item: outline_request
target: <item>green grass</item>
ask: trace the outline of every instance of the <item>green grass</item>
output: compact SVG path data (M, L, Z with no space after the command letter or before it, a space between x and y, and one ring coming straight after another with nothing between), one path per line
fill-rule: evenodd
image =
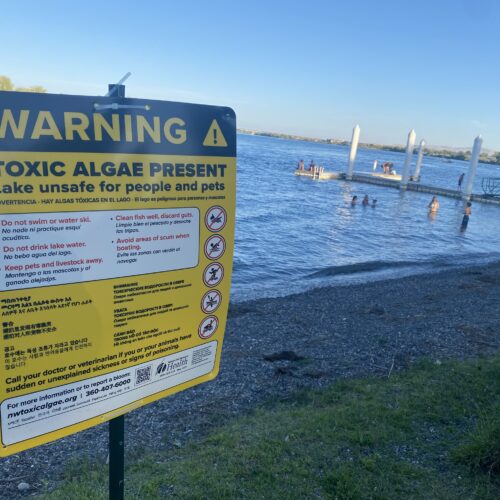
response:
M127 498L155 499L168 497L210 499L239 498L260 499L311 498L339 499L434 498L500 498L499 461L500 357L469 362L449 362L438 365L425 362L402 374L393 374L389 379L375 378L339 382L322 391L301 392L286 400L269 404L220 427L202 441L194 441L180 449L168 449L162 454L149 455L141 451L127 456L126 484ZM68 499L107 498L107 469L104 465L78 462L68 468L65 481L58 490L44 494L43 498Z
M497 405L492 411L485 414L480 414L476 425L472 431L466 435L462 444L453 450L452 456L457 463L461 463L466 465L473 471L480 472L484 472L491 476L496 477L500 474L500 405Z

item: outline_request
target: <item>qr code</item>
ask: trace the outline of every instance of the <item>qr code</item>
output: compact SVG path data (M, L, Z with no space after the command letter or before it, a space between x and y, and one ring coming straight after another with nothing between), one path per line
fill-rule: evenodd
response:
M152 368L151 365L145 367L136 369L136 374L135 385L138 385L148 381L151 379Z

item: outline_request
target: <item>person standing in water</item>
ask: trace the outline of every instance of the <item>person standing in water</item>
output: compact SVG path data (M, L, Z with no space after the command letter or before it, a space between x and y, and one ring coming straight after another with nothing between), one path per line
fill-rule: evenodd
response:
M437 196L433 196L432 200L431 201L428 206L430 215L431 214L435 214L439 208L439 202L437 198Z
M355 206L357 202L357 195L354 195L352 198L351 202L351 206Z
M462 185L465 175L466 174L462 173L461 174L458 179L458 189L460 190L462 189Z
M368 195L365 195L362 201L362 205L364 206L368 206L369 204L369 199Z
M471 213L471 207L472 203L470 202L471 201L467 202L464 212L464 215L462 221L461 227L461 231L465 231L466 227L467 228L469 220Z

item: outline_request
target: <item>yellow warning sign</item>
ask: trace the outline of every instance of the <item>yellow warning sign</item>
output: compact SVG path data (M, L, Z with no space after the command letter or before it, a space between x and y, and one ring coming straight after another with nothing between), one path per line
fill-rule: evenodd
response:
M217 122L215 118L211 124L203 143L203 146L227 147L227 143Z
M132 120L126 98L115 113L96 113L95 102L110 107L117 98L0 92L0 230L2 237L0 258L0 457L8 456L88 428L149 403L216 378L219 369L230 294L233 259L236 198L236 117L230 108L134 99ZM220 149L206 148L201 143L209 126L213 145L225 145ZM40 135L18 131L39 127Z

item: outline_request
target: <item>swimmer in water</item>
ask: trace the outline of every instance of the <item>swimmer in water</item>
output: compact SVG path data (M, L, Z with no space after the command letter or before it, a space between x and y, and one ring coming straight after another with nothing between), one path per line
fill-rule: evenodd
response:
M372 200L372 204L371 207L374 208L377 206L377 199L373 199L375 200Z
M368 206L369 204L369 199L368 195L365 195L362 201L362 205L364 206Z
M355 206L357 202L357 197L355 194L352 198L351 203L352 206Z
M436 196L433 196L432 200L431 201L428 206L429 210L429 213L434 214L436 213L439 208L439 202Z

